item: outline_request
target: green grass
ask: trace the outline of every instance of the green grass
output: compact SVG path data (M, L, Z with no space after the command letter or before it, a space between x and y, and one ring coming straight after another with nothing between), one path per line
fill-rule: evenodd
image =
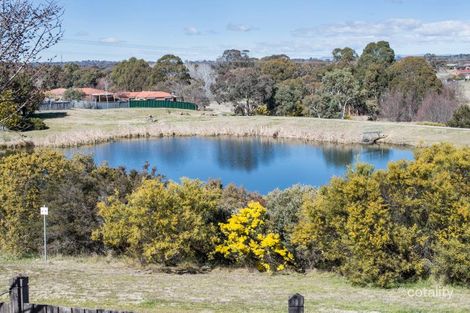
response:
M297 292L305 296L307 312L470 312L470 289L447 287L453 294L450 299L441 297L411 297L407 294L412 290L432 289L437 287L434 281L426 281L395 289L364 288L353 286L336 274L313 271L306 274L293 273L278 275L271 275L245 270L216 269L206 274L190 275L165 274L134 265L129 260L100 257L72 258L55 257L46 265L39 259L0 259L0 291L8 287L8 279L19 273L30 276L30 294L31 302L75 307L116 309L143 312L181 313L188 312L287 312L287 297Z
M254 116L250 117L217 115L210 112L206 112L160 109L136 109L80 110L69 110L65 114L51 113L41 114L50 129L39 131L34 131L23 133L23 137L16 133L10 132L0 132L0 146L24 146L30 144L38 146L51 146L56 147L96 143L121 138L170 136L175 135L192 136L190 135L213 136L229 135L234 136L252 136L275 137L287 139L300 139L308 141L343 143L360 143L363 132L372 131L381 131L387 136L382 142L391 144L408 145L429 145L440 142L447 142L459 145L470 145L470 129L460 129L403 123L319 119L315 118ZM156 122L149 119L150 114Z

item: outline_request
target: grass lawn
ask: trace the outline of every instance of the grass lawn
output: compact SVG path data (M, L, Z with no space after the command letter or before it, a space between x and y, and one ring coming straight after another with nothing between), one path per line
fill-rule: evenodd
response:
M287 312L287 296L298 292L305 296L307 312L470 312L470 289L445 287L448 292L452 292L451 297L434 296L418 297L408 295L418 291L439 289L431 280L396 289L388 289L364 288L352 286L343 278L331 273L311 272L307 274L293 273L275 276L240 269L238 270L218 269L206 274L166 274L130 265L124 260L100 257L88 257L86 258L53 258L47 266L40 259L12 260L0 259L0 292L8 287L8 279L17 274L21 273L30 277L30 300L34 303L42 303L66 306L131 310L138 312L182 313L187 312ZM8 300L4 295L0 301Z
M278 117L256 116L251 117L218 115L207 112L161 109L124 109L92 110L78 109L60 112L46 112L40 114L49 128L48 130L27 132L22 134L24 137L12 132L0 132L0 146L8 146L23 145L31 143L37 146L65 146L96 143L118 138L170 136L175 135L192 135L215 136L222 135L245 136L260 136L284 138L293 138L306 140L342 143L357 143L361 141L363 132L372 131L380 131L387 136L382 142L391 144L414 145L429 145L444 141L459 145L470 145L470 129L464 129L419 125L412 123L375 122L365 121L331 120L324 119L295 117Z

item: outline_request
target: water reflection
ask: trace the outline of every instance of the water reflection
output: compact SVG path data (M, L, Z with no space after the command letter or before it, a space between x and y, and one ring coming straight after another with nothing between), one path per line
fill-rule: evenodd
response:
M322 154L327 165L332 166L337 168L352 164L354 157L358 152L358 150L354 151L354 149L350 147L338 147L338 145L333 145L329 144L324 146L322 150Z
M216 145L216 158L220 167L235 170L243 170L247 172L250 172L258 168L261 164L265 165L269 165L274 158L284 156L289 154L288 148L280 144L275 147L276 144L269 140L237 139L218 139Z
M152 150L150 155L154 154L158 154L160 159L169 164L178 165L186 162L191 158L190 150L192 149L192 145L188 141L182 140L173 140L173 138L163 138L160 145L149 145L144 142L142 143L142 147L148 149L150 148Z
M352 164L359 161L366 162L372 162L379 160L388 160L390 157L391 149L387 147L375 146L344 145L325 144L321 148L322 154L327 165L332 166L337 168L341 168Z
M234 183L245 187L250 190L266 193L276 188L286 188L297 183L318 186L324 185L334 176L343 176L347 166L359 162L367 162L378 168L385 168L390 160L413 159L412 150L399 148L353 145L313 144L296 141L285 141L272 139L250 138L212 138L190 137L170 138L131 140L125 140L92 146L65 149L66 155L70 157L78 152L92 155L97 163L107 162L113 167L124 166L128 169L140 170L147 162L168 178L177 181L183 176L205 180L212 178L221 180L223 184Z

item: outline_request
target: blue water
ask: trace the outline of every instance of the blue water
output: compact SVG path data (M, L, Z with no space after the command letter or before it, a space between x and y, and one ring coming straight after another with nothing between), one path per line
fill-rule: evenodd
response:
M172 180L179 181L180 177L198 178L204 180L211 178L220 179L224 184L233 183L264 194L276 188L285 188L298 183L319 186L327 183L332 176L343 176L348 166L360 162L372 163L376 168L384 169L389 161L404 159L409 160L413 159L412 149L398 147L326 144L317 144L270 139L254 138L215 138L193 137L171 137L167 138L136 140L125 140L91 146L65 149L66 156L70 156L75 153L92 154L98 165L105 161L112 167L123 166L129 169L141 170L147 161L161 174Z

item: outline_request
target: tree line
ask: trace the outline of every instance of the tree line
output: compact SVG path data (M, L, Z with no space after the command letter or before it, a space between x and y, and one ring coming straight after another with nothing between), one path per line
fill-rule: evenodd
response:
M275 190L264 196L233 185L223 186L218 180L204 181L184 179L179 183L168 180L147 165L140 171L127 171L123 168L112 168L106 165L97 166L90 157L78 155L69 160L56 151L44 150L11 153L0 158L0 250L2 254L15 256L36 255L42 252L42 224L38 208L46 203L49 207L48 228L48 246L51 253L66 255L105 254L130 257L144 264L158 264L170 267L187 265L216 267L222 266L255 268L263 272L302 271L313 268L337 272L356 284L389 287L434 276L448 283L469 285L470 247L470 149L440 144L427 148L416 149L415 160L391 162L385 170L374 170L370 165L362 164L350 169L344 177L333 178L328 184L320 188L297 185L284 190Z
M450 84L444 84L436 77L431 58L410 57L398 60L388 42L382 41L369 43L360 55L349 47L333 49L331 62L295 61L284 55L273 55L258 59L249 56L249 51L227 50L214 63L185 65L180 57L170 54L162 56L152 66L143 59L131 58L118 63L111 68L83 67L73 63L62 65L50 64L41 58L41 53L59 42L63 36L62 23L63 9L54 1L42 2L5 0L0 10L0 123L0 127L12 130L44 129L46 125L33 115L44 98L44 90L56 88L67 88L65 95L69 100L80 99L83 95L75 89L81 87L93 87L115 91L164 90L203 106L214 100L220 103L229 103L236 114L245 115L261 114L266 115L311 116L325 118L348 118L354 115L362 115L374 119L381 118L397 121L426 121L457 127L470 127L470 107L461 104L458 88Z
M153 68L146 60L133 58L120 62L111 69L103 70L88 68L81 68L76 65L55 66L49 70L50 75L43 82L49 87L59 87L69 88L90 86L103 88L104 84L112 90L142 91L147 89L168 91L205 106L212 100L222 103L229 103L237 115L256 115L309 116L324 118L349 118L353 115L361 115L373 120L380 118L399 122L422 121L444 124L460 127L467 124L460 116L467 116L468 109L464 106L457 85L450 83L443 83L437 78L435 70L424 57L409 57L398 60L388 41L370 42L364 49L361 55L349 47L333 49L331 62L297 62L284 55L274 55L258 59L250 57L247 50L242 51L233 49L224 51L223 55L214 62L209 63L209 70L200 75L193 70L192 77L188 68L178 56L166 55L157 60ZM454 119L453 115L458 109L459 113Z

